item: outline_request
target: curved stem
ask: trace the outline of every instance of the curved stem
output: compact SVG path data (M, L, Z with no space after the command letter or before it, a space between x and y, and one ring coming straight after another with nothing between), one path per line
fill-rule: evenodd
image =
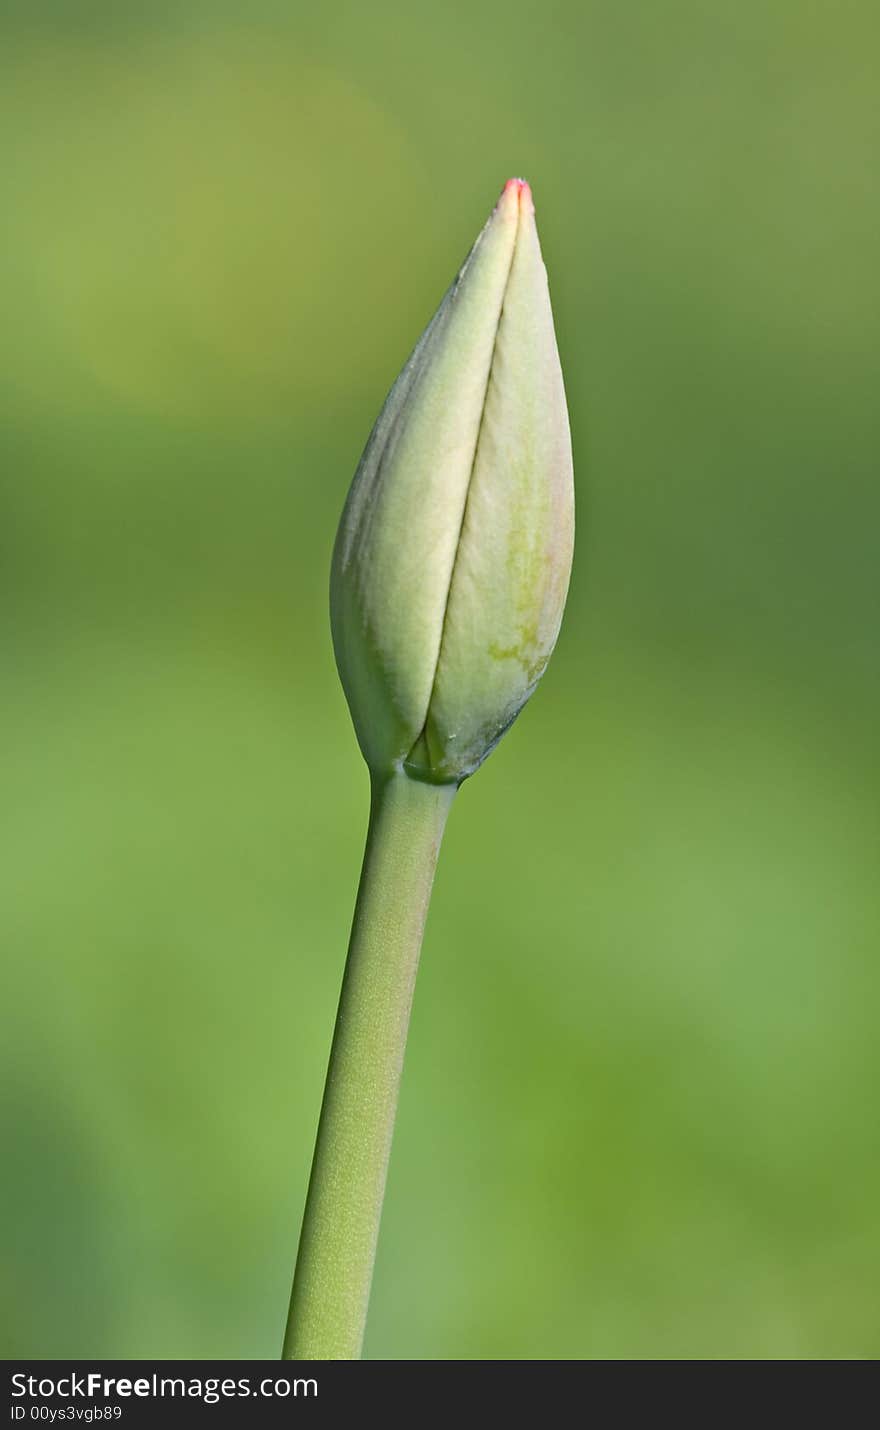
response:
M373 778L369 829L331 1053L304 1216L282 1357L286 1359L356 1359L360 1356L414 986L437 855L456 785L429 785L399 772Z

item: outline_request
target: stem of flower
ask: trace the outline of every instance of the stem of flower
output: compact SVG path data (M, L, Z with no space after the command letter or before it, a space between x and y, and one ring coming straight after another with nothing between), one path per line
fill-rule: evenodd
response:
M282 1355L282 1359L358 1359L361 1350L416 973L438 851L456 785L423 783L399 771L373 778L368 835L317 1136Z

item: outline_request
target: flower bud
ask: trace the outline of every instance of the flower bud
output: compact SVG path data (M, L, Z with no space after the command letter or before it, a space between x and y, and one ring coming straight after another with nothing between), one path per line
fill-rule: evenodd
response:
M336 659L362 751L373 771L404 767L412 776L436 782L458 782L474 771L508 728L539 681L556 641L567 591L573 547L573 475L568 418L548 291L528 183L509 180L488 222L387 397L357 469L337 534L331 574L331 618Z

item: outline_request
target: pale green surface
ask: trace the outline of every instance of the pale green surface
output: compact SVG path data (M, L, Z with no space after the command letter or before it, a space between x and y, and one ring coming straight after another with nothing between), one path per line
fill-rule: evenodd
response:
M380 413L346 501L333 554L330 607L337 662L364 754L372 768L389 768L408 756L424 731L434 684L448 601L503 306L518 228L518 201L505 193L483 228L461 270L408 358Z
M334 651L360 745L371 770L404 766L420 778L459 782L475 771L513 721L534 689L556 642L571 571L574 515L571 440L550 301L529 186L513 177L505 185L498 202L384 403L348 494L333 552L330 596Z
M571 439L548 287L529 190L522 189L519 221L499 322L446 609L434 683L425 723L425 761L427 768L448 778L472 773L511 724L537 685L557 640L570 578L574 532L574 500Z
M364 838L368 784L334 668L326 620L329 554L343 499L378 406L507 175L533 182L570 403L579 501L578 554L561 638L542 686L510 734L457 799L438 870L411 1029L365 1348L368 1357L877 1356L880 1269L878 671L878 135L876 3L608 3L296 6L16 4L4 9L0 125L4 242L0 376L0 712L3 1187L2 1349L20 1356L277 1355Z
M361 1351L415 981L438 852L456 786L421 783L399 772L373 780L370 823L304 1218L284 1348L285 1359L358 1359Z

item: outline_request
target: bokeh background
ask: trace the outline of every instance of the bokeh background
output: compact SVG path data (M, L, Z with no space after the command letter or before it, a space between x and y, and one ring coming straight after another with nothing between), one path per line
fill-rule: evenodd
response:
M871 0L631 0L282 3L5 0L0 51L2 628L0 910L3 968L3 1353L31 1357L260 1357L277 1355L365 827L368 787L333 666L325 604L330 547L348 482L383 396L510 173L533 182L570 400L578 480L580 541L564 633L540 693L452 811L419 980L366 1349L372 1358L874 1357L880 1350L878 590L878 388L880 377L878 10Z

